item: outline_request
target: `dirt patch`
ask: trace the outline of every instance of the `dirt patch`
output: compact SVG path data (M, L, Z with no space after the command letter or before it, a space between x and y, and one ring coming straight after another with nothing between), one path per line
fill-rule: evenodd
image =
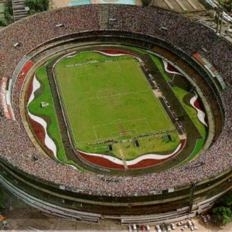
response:
M8 228L10 231L17 230L41 231L48 230L60 230L65 231L63 230L78 231L129 231L127 225L121 225L119 221L103 220L98 223L90 223L68 219L60 218L50 215L41 212L37 210L27 206L21 209L17 208L12 208L7 216ZM229 224L222 228L217 227L210 223L203 223L200 218L195 218L192 220L197 228L198 229L194 231L205 232L225 232L232 231L232 223ZM179 232L183 231L190 232L192 231L188 228L184 228L178 225L174 231L175 232ZM155 231L155 224L150 224L150 231Z
M64 7L68 6L68 5L70 1L71 0L51 0L50 3L50 7L51 9L55 9Z

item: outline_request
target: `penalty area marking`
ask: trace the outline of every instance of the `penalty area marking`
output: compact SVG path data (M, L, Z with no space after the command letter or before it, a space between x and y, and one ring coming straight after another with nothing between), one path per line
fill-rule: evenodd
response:
M110 123L100 124L93 126L92 129L95 139L95 143L98 143L103 141L112 140L119 141L122 136L127 136L132 137L127 140L134 139L135 137L139 137L140 135L145 133L140 133L139 134L138 129L129 129L129 128L126 122L130 123L131 122L141 121L145 123L142 125L146 124L146 129L147 129L146 133L150 133L154 132L153 131L149 122L150 121L146 119L148 118L139 118L141 119L123 121L125 122L123 123L124 127L123 130L124 128L125 133L120 131L119 129L114 130L114 133L111 133L111 136L107 137L103 137L99 135L97 128L98 127L104 127L119 128L116 125L122 124L122 120L117 120L113 122ZM83 144L83 142L87 143L90 141L82 141ZM161 134L159 133L161 132L157 131L157 135ZM114 125L117 127L112 127L112 125Z

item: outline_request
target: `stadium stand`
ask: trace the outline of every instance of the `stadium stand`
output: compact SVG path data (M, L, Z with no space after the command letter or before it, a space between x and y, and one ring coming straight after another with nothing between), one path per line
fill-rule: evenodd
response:
M232 126L232 94L231 90L232 46L222 38L216 35L213 31L178 14L157 8L114 5L88 5L86 6L66 8L35 15L17 22L3 29L0 38L1 43L0 50L0 79L2 83L4 77L12 78L11 102L15 115L16 121L10 120L4 117L0 117L0 163L1 171L0 182L10 189L8 182L12 184L17 192L22 191L35 197L34 201L30 202L20 193L20 197L28 203L42 209L39 199L50 203L50 211L57 205L72 210L99 213L105 217L110 215L123 221L123 216L134 214L140 215L147 214L152 216L148 221L157 220L152 215L156 212L160 214L165 213L163 217L167 218L167 212L172 212L169 218L186 215L193 212L199 213L202 208L206 209L220 195L231 188L232 162L231 156L232 144L231 130ZM155 44L162 47L166 46L169 51L179 52L181 59L187 59L190 66L192 61L191 56L199 51L212 64L223 79L226 86L223 91L214 93L219 98L224 116L224 125L214 142L193 161L164 171L136 176L111 176L89 172L83 172L76 170L71 166L61 164L44 155L32 142L22 122L22 99L20 99L22 87L19 76L22 69L27 62L46 54L50 46L56 48L66 41L71 43L81 41L109 41L111 36L111 41L130 41L137 42L141 47L152 48ZM21 46L12 46L17 42ZM141 221L142 216L134 220ZM57 28L56 24L65 25ZM70 215L63 211L63 215ZM33 159L34 154L38 159ZM158 215L161 221L162 215ZM167 30L162 30L163 26Z

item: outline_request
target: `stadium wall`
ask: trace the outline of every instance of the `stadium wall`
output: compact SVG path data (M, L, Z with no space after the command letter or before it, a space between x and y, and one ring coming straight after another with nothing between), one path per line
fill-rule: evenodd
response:
M75 193L67 189L62 186L58 186L42 180L26 175L21 171L2 163L2 183L9 189L13 188L16 195L20 193L21 198L29 204L33 203L37 208L44 209L40 201L49 203L46 207L48 211L57 213L57 206L62 208L59 214L64 216L71 215L82 220L96 221L103 217L112 217L120 219L127 215L151 215L149 221L156 221L157 215L159 215L158 220L167 220L166 212L176 212L168 216L171 221L174 217L183 216L183 214L197 213L206 207L204 202L211 203L209 199L220 196L221 192L230 190L230 183L226 180L231 178L232 172L227 172L220 177L214 179L201 182L177 189L168 189L157 193L153 192L150 196L121 197L121 198L106 196L97 196ZM35 56L28 54L27 56L35 62L35 67L44 62L47 58L64 52L64 49L57 49L67 44L70 50L82 41L86 43L86 37L78 38L75 35L70 46L70 37L67 41L63 37L60 41L56 41L54 45L45 46L45 50L40 49L41 54L35 50ZM136 46L143 48L153 47L158 44L152 42L144 41L139 37L135 39L127 35L123 38L124 44ZM121 44L123 39L107 32L107 42L112 43L112 41ZM96 41L96 37L88 35L89 42ZM85 218L85 212L82 216L82 210L94 215ZM72 210L79 211L78 216L70 213ZM97 40L105 39L104 33ZM33 198L33 201L28 197L27 193ZM48 55L45 60L44 52ZM136 220L143 220L140 217ZM168 49L166 44L165 49ZM115 208L112 212L112 207ZM42 56L42 62L40 59ZM162 214L164 218L162 219Z
M72 217L82 220L93 221L97 221L101 218L113 218L127 222L132 222L130 215L137 215L134 220L138 222L142 220L155 221L173 220L175 218L200 213L212 205L215 200L223 193L231 189L231 179L232 173L231 168L226 168L217 175L213 173L206 173L204 177L194 180L189 177L189 182L183 185L179 185L158 191L152 191L148 194L144 194L121 196L90 192L85 192L77 188L71 188L61 184L57 184L52 178L43 178L37 173L27 172L26 165L21 165L17 158L19 154L15 151L14 158L9 162L7 150L2 150L0 162L0 180L3 185L26 202L42 210L60 215ZM102 42L116 42L130 44L147 49L151 49L155 46L164 48L182 58L175 61L177 65L184 59L195 71L204 77L204 83L208 82L208 86L216 100L214 118L220 118L219 123L215 128L213 141L219 136L224 124L224 115L223 104L220 97L220 93L215 91L209 76L200 66L193 62L188 53L165 41L161 38L153 36L146 36L142 34L127 32L123 30L115 30L108 23L104 30L98 31L94 29L80 33L70 33L67 35L60 35L48 41L41 42L32 49L28 50L22 46L24 52L21 60L17 60L21 53L17 49L16 59L11 61L17 63L14 73L13 78L15 82L24 64L29 60L33 60L43 63L45 57L50 57L51 50L55 49L56 53L62 52L62 47L68 43L74 48L78 43L95 41ZM198 169L200 167L191 164L181 169L187 173ZM45 170L40 165L41 173L50 170ZM39 167L42 154L37 162ZM13 102L13 96L19 96L16 94L11 96ZM57 169L58 174L63 174ZM24 25L23 20L19 24ZM100 11L97 6L91 6L96 8ZM33 24L33 16L31 19ZM22 119L18 116L18 120Z
M185 215L193 214L195 215L204 211L209 208L220 195L231 189L231 181L232 173L231 171L223 173L221 176L191 185L185 186L181 189L169 190L164 190L159 193L148 196L120 197L100 196L88 195L74 192L70 189L44 181L27 176L15 167L10 167L11 165L1 163L1 172L0 181L7 189L27 203L41 210L45 210L51 213L59 214L59 216L67 216L82 220L93 221L97 221L101 218L114 218L120 220L125 217L126 218L131 215L140 215L137 219L138 221L144 218L149 217L150 222L154 222L167 220L171 221ZM167 217L168 211L171 216Z
M184 72L191 77L193 82L201 87L202 95L201 97L209 102L212 109L207 112L208 116L211 120L209 122L211 131L207 143L209 144L214 140L215 140L220 133L223 123L224 114L220 97L220 95L214 87L213 82L210 82L210 77L201 66L192 66L194 63L191 58L176 48L164 41L150 37L146 37L136 34L121 32L121 33L113 31L105 31L103 32L87 32L80 34L74 34L67 36L57 38L49 45L47 42L44 47L40 45L38 49L34 49L32 53L26 54L29 59L33 61L34 67L30 70L31 74L39 66L36 64L41 64L52 57L67 53L77 49L85 48L91 46L100 47L101 44L108 45L112 44L120 46L125 45L138 47L144 49L150 49L154 51L159 55L162 51L162 57L163 57L171 61L173 60L178 67L183 68ZM69 149L68 154L69 158L89 169L97 172L100 170L109 174L109 170L98 166L90 165L79 158ZM172 159L168 164L172 163L174 165L181 161L178 159ZM144 170L136 170L136 174L144 173ZM162 167L156 167L152 168L155 170L162 170ZM112 169L110 173L114 174L118 172ZM165 57L165 54L171 54L173 56ZM159 51L155 51L155 48L159 47ZM189 155L186 153L184 160ZM130 175L130 170L126 173ZM212 92L213 93L209 95L208 92ZM59 125L64 129L66 127ZM203 74L204 79L201 79ZM27 115L25 120L28 120ZM63 124L67 124L64 121ZM27 127L26 123L25 127Z

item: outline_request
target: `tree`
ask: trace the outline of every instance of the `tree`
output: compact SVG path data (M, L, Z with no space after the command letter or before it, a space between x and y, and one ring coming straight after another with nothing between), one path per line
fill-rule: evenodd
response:
M4 21L1 22L1 26L4 26L4 24L6 25L12 23L14 21L13 18L13 13L12 4L11 0L9 0L5 2L4 15Z
M222 200L218 202L220 203L221 202L224 206L230 207L232 210L232 194L230 191L229 193L223 196L224 197L220 199Z
M142 0L142 6L144 7L148 6L151 2L151 0Z
M0 27L6 26L6 22L2 20L0 20ZM2 113L0 110L0 116L1 118L1 113Z
M217 223L224 225L232 221L232 212L230 208L228 207L220 206L222 207L217 207L213 209L213 211L214 219L215 219Z
M49 0L26 0L25 3L25 4L29 9L30 13L40 12L45 11L48 9L49 5Z
M231 12L232 10L232 0L220 0L220 3L227 11Z
M224 225L232 221L232 191L230 191L219 199L215 204L215 205L212 210L212 215L215 220L218 224Z

